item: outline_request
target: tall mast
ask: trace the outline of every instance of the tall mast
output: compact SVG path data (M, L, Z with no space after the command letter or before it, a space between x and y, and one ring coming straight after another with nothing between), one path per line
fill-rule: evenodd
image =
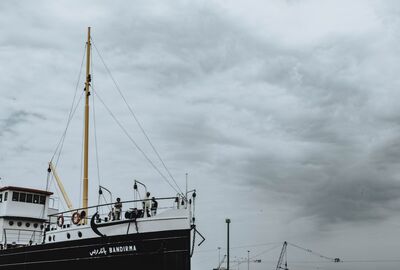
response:
M89 90L91 79L90 70L91 48L90 27L88 27L87 51L86 56L87 54L86 65L86 71L85 94L85 119L84 142L84 154L83 189L83 207L86 212L86 216L88 214L87 210L88 204L88 166L89 144L89 104L90 88ZM83 222L86 223L86 221Z

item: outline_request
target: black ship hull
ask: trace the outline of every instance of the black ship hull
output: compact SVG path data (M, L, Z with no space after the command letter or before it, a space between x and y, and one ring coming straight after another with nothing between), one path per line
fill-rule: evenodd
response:
M45 244L7 249L0 251L0 269L15 270L30 269L28 270L67 269L112 269L112 267L118 267L127 266L131 269L162 270L190 270L190 230L176 230L174 231L164 231L101 237Z

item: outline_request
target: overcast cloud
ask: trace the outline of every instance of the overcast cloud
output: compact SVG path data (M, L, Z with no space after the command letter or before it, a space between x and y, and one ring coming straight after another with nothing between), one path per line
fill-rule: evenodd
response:
M400 195L400 91L400 4L396 1L321 1L313 0L261 1L257 0L237 1L202 1L0 1L0 176L4 184L44 188L46 183L46 166L65 127L82 59L87 26L92 26L93 40L132 107L173 174L183 188L185 172L189 172L189 186L198 190L197 215L198 227L208 240L195 253L192 262L194 270L215 268L218 258L217 246L225 247L225 217L232 218L232 246L249 246L232 249L235 257L259 254L264 263L252 265L252 269L272 269L279 256L279 247L267 252L275 244L288 240L332 257L340 257L345 260L398 259ZM96 123L100 157L100 182L124 198L131 196L133 179L144 180L156 195L170 195L174 193L132 145L95 97ZM58 170L77 205L80 197L80 165L82 125L82 109L80 106L69 130ZM95 50L93 56L93 86L145 151L160 165L119 97ZM313 264L295 265L294 261L319 260L297 251L291 251L294 268L347 269L400 269L397 262L330 264L323 261ZM98 182L94 159L91 160L91 201L95 203ZM78 89L83 89L82 77Z

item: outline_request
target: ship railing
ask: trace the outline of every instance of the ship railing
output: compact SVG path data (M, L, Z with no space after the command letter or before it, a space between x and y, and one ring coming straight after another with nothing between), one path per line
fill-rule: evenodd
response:
M138 218L144 219L153 217L165 211L173 209L189 209L190 217L192 220L192 214L194 206L194 201L192 204L192 198L187 200L187 197L179 196L171 197L155 198L158 204L155 214L151 207L152 199L131 200L121 201L122 207L120 218L117 219L115 208L115 202L91 206L87 208L78 208L49 215L48 225L46 230L49 231L56 230L59 228L68 228L72 226L80 226L89 223L93 216L96 215L95 219L95 223L108 222ZM88 211L90 214L86 215Z
M9 229L3 229L2 241L1 241L3 245L0 248L3 248L17 246L23 246L41 243L43 238L43 231L39 230L21 229L13 229L7 228Z

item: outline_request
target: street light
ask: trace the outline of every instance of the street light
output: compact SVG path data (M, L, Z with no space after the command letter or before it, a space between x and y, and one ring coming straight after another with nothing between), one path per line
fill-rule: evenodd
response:
M250 260L250 256L249 255L250 251L249 250L247 251L248 255L247 262L248 266L248 270L249 270Z
M227 228L227 270L231 269L229 267L230 258L229 255L230 254L229 243L229 225L231 222L232 221L228 218L226 218Z

